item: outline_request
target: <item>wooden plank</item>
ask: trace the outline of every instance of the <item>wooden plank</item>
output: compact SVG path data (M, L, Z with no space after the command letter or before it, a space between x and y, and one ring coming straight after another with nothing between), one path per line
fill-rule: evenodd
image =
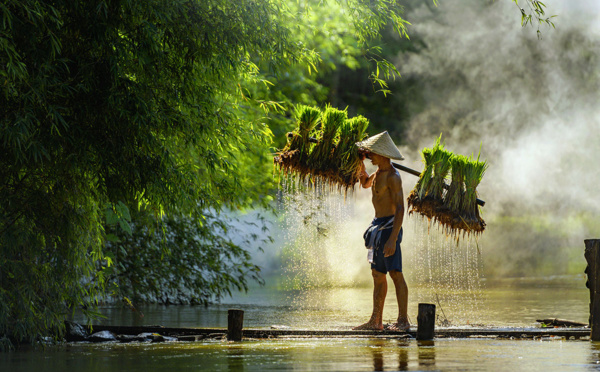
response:
M437 327L435 331L436 337L454 337L459 338L483 336L525 338L538 337L570 337L581 338L590 336L590 328L532 328L507 327L503 328L467 327L463 328L457 327ZM294 337L386 337L393 338L410 336L416 338L417 328L413 327L407 332L392 331L386 330L382 331L364 330L329 330L273 329L244 329L244 338ZM147 332L169 336L188 335L227 335L227 328L182 328L154 326L124 326L92 325L94 332L106 330L116 334L135 335Z

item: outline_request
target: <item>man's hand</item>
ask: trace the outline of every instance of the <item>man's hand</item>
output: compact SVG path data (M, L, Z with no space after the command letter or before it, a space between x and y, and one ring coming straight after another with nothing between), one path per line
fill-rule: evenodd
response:
M384 257L388 257L394 255L394 254L396 250L396 239L393 239L393 237L390 237L385 244L384 249Z
M374 173L370 175L367 173L366 168L364 162L364 158L360 163L360 168L359 181L361 185L363 188L367 188L371 187L373 182L373 178L374 178L376 173Z
M359 148L359 159L362 161L364 161L365 158L368 158L368 155L370 151L362 148Z

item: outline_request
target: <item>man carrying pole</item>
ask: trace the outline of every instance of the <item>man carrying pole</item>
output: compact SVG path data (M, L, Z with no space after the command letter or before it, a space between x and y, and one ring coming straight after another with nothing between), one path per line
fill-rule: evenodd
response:
M408 289L402 271L402 259L400 245L402 238L402 226L405 208L401 177L397 170L392 166L391 159L404 160L387 131L357 143L362 150L363 156L371 160L372 164L378 167L377 171L371 175L367 173L363 161L361 169L360 182L363 188L372 188L372 201L375 211L375 217L364 235L366 247L370 250L368 256L374 281L373 304L373 309L371 317L368 322L354 328L356 330L383 330L383 309L387 292L387 272L394 283L399 312L397 322L391 325L388 329L392 330L407 331L410 325L408 321L407 309L408 301Z

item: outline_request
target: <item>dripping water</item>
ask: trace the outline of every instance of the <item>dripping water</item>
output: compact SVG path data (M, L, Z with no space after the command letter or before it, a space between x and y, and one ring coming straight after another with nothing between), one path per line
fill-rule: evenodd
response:
M356 190L345 195L327 185L296 176L286 176L281 179L280 194L280 211L279 216L283 241L280 253L281 274L277 279L279 288L290 292L289 303L302 308L319 306L318 302L323 299L313 294L322 289L323 293L332 288L371 287L370 268L367 262L362 235L372 217L372 208L363 190L362 199L358 197ZM463 238L458 241L445 235L442 228L419 215L414 214L404 219L404 239L402 245L403 269L409 288L409 303L422 302L433 303L438 306L438 323L456 325L477 324L479 311L483 305L482 276L482 259L474 238ZM392 291L388 289L388 299L395 302ZM311 291L310 299L303 296Z

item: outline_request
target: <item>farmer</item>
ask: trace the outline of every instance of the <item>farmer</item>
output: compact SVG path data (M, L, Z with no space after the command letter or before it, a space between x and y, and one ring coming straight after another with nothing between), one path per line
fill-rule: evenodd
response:
M392 166L390 159L404 160L387 131L371 137L357 144L362 150L363 156L371 160L372 164L378 167L377 171L370 175L366 172L364 163L362 163L360 181L363 188L372 188L372 201L375 211L375 217L364 235L366 247L370 249L368 256L374 281L373 304L373 309L371 317L368 322L354 328L356 330L383 330L383 309L387 291L387 273L389 273L395 287L399 311L397 322L388 326L390 330L408 331L409 325L407 312L408 290L402 271L402 259L400 245L402 238L402 226L404 214L404 201L401 177L396 169Z

